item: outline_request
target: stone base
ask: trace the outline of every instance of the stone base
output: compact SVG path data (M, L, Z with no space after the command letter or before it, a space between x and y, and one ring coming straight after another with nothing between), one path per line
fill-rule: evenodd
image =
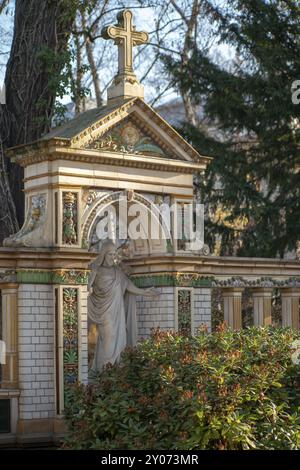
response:
M108 98L108 105L114 101L120 100L124 100L137 97L144 99L144 87L137 80L135 74L131 75L119 75L115 77L114 82L112 86L108 88L107 94Z
M67 434L66 424L62 418L55 418L53 419L21 420L19 420L16 433L6 434L0 434L0 447L5 447L17 445L22 446L34 446L38 445L43 446L50 445L48 446L59 445Z

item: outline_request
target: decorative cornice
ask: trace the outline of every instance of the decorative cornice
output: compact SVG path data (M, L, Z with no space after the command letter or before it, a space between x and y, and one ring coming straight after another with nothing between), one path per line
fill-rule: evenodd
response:
M186 174L192 174L198 171L203 171L206 167L208 162L203 160L198 162L186 161L175 159L170 159L163 157L158 157L146 156L142 154L115 152L94 150L90 149L73 148L69 147L67 148L53 147L50 149L45 148L38 152L23 152L22 154L11 157L12 161L24 167L29 165L46 161L64 160L88 163L130 167L172 172L178 172Z
M263 277L252 280L246 279L242 277L238 276L236 277L231 277L230 279L222 280L214 279L212 283L212 287L238 287L245 288L243 287L257 288L255 287L262 288L287 288L300 287L300 277L291 277L285 280L280 280L274 279L270 277Z

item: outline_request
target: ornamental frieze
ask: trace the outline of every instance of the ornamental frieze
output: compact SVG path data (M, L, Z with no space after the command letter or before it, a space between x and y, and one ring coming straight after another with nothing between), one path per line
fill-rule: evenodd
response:
M99 139L89 141L85 146L85 148L115 152L130 153L148 155L154 155L162 157L166 157L165 151L154 141L152 137L146 134L144 130L143 131L133 122L126 120L115 127L105 134Z
M87 284L89 275L89 271L87 270L60 270L58 271L54 271L53 274L53 283L64 284Z
M249 287L256 288L254 287L269 288L282 288L287 287L294 288L292 287L300 288L300 277L291 277L285 280L280 280L269 277L263 277L252 280L246 279L240 276L236 276L229 279L223 280L214 279L212 283L212 287Z
M72 270L63 269L59 270L23 270L17 271L16 277L17 283L32 284L54 284L77 285L83 285L88 284L89 270Z

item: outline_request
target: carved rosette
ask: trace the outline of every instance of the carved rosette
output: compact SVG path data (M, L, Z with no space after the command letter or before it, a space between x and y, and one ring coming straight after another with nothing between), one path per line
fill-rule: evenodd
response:
M78 242L78 234L77 236L78 228L78 210L77 206L78 206L77 200L78 198L77 193L65 192L63 194L63 232L62 230L63 243L69 245L76 245Z

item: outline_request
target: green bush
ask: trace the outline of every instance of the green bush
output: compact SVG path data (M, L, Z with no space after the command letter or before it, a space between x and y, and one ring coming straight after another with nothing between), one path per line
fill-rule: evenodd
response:
M121 364L106 369L97 379L96 385L78 386L73 389L71 403L66 411L66 418L70 432L64 447L76 449L153 449L157 450L238 449L300 449L300 366L293 364L291 346L294 340L300 338L300 334L290 329L252 328L233 333L222 325L214 334L201 333L196 337L187 337L179 334L156 331L149 340L143 342L137 348L124 351Z

